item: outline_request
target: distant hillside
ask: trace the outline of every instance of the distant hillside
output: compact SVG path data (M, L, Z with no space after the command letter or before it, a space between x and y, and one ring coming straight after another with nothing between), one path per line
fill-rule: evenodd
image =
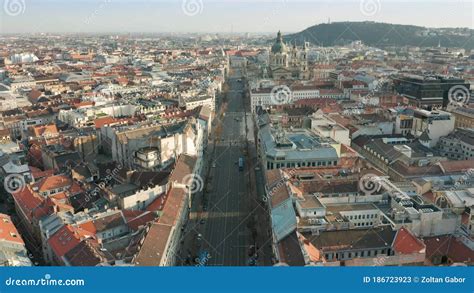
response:
M403 46L407 45L425 47L436 47L440 41L442 47L459 47L467 49L474 49L474 38L471 37L474 31L468 28L448 29L435 29L409 25L398 25L385 23L365 22L337 22L328 24L321 24L310 27L298 33L286 36L284 41L301 44L305 41L321 46L330 46L347 44L352 41L361 40L364 44L376 47L395 46Z

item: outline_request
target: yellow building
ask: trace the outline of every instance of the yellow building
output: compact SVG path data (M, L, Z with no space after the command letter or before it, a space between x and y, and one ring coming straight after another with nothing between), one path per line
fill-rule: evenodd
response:
M453 110L452 113L455 117L455 128L462 128L460 127L467 128L474 128L474 109L470 108L462 108L460 107Z

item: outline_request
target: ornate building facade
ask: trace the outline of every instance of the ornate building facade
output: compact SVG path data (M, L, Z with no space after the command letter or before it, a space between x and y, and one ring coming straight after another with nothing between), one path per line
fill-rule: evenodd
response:
M300 80L309 79L310 76L308 68L307 54L308 48L306 42L302 49L298 49L296 45L289 47L284 43L281 32L278 32L277 38L271 49L269 57L269 75L274 79L298 79Z

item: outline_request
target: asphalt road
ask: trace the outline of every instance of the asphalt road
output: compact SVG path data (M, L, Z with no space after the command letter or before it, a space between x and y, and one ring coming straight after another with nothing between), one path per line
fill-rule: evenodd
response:
M249 107L249 101L244 102L244 83L239 81L242 77L240 72L234 68L232 76L227 80L229 89L226 100L219 103L225 107L219 107L213 126L211 141L205 153L205 174L206 188L194 197L189 220L182 239L182 248L179 254L179 264L185 265L236 266L244 266L249 265L251 246L256 245L258 249L258 262L254 265L271 265L271 250L268 250L269 245L267 213L258 200L263 188L261 171L255 171L255 167L258 166L255 145L254 124L249 110L245 111L245 107ZM207 251L210 256L203 264L196 260L201 251ZM237 163L240 157L244 158L244 170L240 171Z
M247 225L251 216L249 211L248 172L247 160L243 160L246 168L240 172L237 163L240 157L245 158L246 142L246 133L243 97L243 84L238 81L240 73L236 72L229 80L229 94L227 100L227 108L224 116L220 122L222 130L215 146L215 151L211 161L212 165L208 183L211 189L207 192L207 211L201 215L205 222L202 232L201 246L209 252L211 257L207 265L228 266L240 266L247 265L249 247L252 243L251 231Z

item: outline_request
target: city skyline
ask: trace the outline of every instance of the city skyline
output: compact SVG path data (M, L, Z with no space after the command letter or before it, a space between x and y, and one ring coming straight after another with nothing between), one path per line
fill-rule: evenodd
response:
M0 12L0 33L6 34L19 33L106 33L110 32L153 33L231 33L267 33L280 30L286 33L296 32L321 23L348 21L368 21L415 25L429 27L464 27L473 28L473 4L469 1L416 1L350 0L334 3L330 1L306 1L302 0L260 1L253 2L238 0L194 0L172 1L166 0L133 2L126 0L75 0L65 3L55 0L28 1L24 0L3 0Z
M438 270L414 271L419 267L474 267L474 46L473 29L448 27L470 25L472 4L465 1L423 1L347 0L335 4L330 1L212 0L149 1L111 0L2 0L0 14L0 267L43 267L15 278L3 268L0 289L34 285L36 274L44 275L42 286L86 286L90 292L110 291L110 282L93 282L83 274L97 267L128 269L131 276L112 283L134 283L134 288L116 292L141 292L135 288L150 282L168 291L183 291L181 284L165 287L171 281L158 273L148 280L136 275L144 267L257 267L286 266L317 270L325 267L345 274L345 267L363 268L360 277L352 269L349 278L331 289L341 292L349 281L373 285L405 285L404 291L417 284L454 285L472 281L455 269L442 278ZM264 291L269 288L261 277L245 286ZM248 292L229 283L214 291ZM411 268L392 276L381 267ZM90 267L76 274L67 267ZM377 274L363 272L370 267L382 268ZM64 272L51 272L52 267L64 267ZM203 281L211 275L199 272ZM297 285L306 281L298 274ZM282 292L294 292L294 285Z

